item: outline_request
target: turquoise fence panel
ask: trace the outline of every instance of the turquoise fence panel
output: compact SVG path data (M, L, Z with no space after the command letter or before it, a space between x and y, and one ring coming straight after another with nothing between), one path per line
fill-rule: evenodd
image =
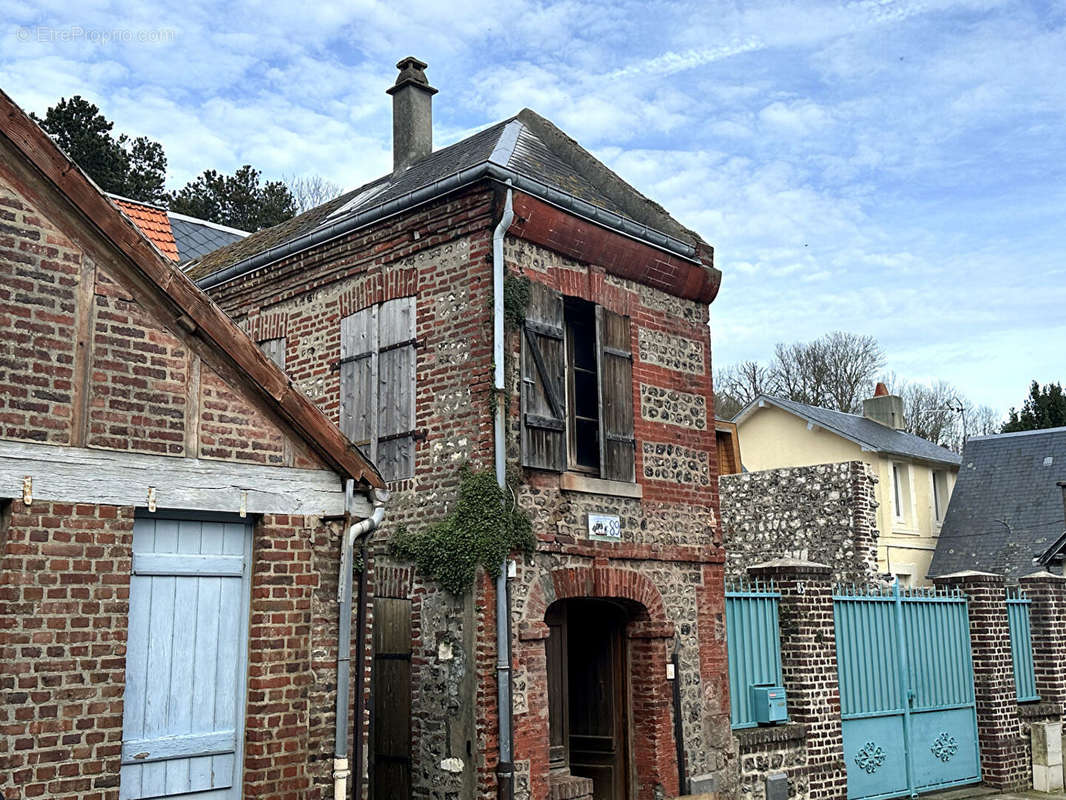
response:
M754 727L756 723L751 688L757 685L783 685L781 661L778 607L780 595L770 585L739 583L726 592L726 614L731 723L734 728Z
M1006 603L1008 615L1014 676L1017 700L1021 702L1035 701L1040 699L1036 689L1035 674L1031 637L1030 616L1030 599L1018 590L1008 590Z

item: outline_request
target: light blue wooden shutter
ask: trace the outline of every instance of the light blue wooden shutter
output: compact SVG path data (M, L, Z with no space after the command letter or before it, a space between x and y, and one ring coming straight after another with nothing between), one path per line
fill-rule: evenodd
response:
M160 797L180 797L197 791L196 800L235 800L240 797L246 683L251 529L248 524L140 517L135 523L124 710L120 800Z

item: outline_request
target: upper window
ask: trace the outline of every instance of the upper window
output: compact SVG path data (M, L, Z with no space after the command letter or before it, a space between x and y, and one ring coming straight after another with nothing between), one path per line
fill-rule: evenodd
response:
M903 524L907 522L909 517L910 499L909 468L907 464L897 463L892 464L893 488L893 499L896 522Z
M589 302L563 296L534 281L522 338L522 465L557 471L572 470L603 479L632 482L635 478L635 440L633 434L632 358L629 319Z
M341 394L341 430L367 454L388 482L412 477L414 472L416 358L415 351L415 298L410 297L391 300L362 310L342 319L340 372Z
M945 471L936 470L932 472L932 487L934 518L937 522L943 521L946 510L948 496L947 489L947 475Z
M279 337L258 342L258 345L261 350L273 363L283 370L285 369L286 361L286 337Z

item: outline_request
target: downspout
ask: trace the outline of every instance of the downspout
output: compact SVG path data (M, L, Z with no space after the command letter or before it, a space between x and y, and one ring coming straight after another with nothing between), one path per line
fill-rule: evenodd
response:
M497 797L501 800L511 800L513 796L513 732L512 721L510 607L507 558L505 557L496 580L496 609L495 614L497 655L497 703L499 723L499 758L497 768ZM511 183L508 179L504 208L501 218L493 233L493 269L494 317L493 324L494 346L493 352L495 408L494 423L495 434L494 451L497 482L502 489L506 489L506 446L505 435L507 406L505 402L504 371L504 266L503 244L504 237L514 218Z
M363 722L364 710L366 598L367 588L365 552L366 542L383 520L388 492L374 489L371 495L373 510L371 516L351 526L346 533L342 543L341 562L338 580L339 622L337 661L337 684L334 767L334 800L347 800L347 782L351 773L349 769L347 732L348 725L351 632L353 554L355 543L359 543L363 564L360 576L359 606L357 612L357 639L358 643L356 674L356 718L354 751L356 784L361 781L363 770ZM350 479L346 485L346 498L350 509L355 483Z

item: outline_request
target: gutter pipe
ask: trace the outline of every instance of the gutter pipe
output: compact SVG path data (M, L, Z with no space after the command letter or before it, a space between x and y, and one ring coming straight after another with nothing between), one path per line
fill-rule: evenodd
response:
M495 610L497 661L497 702L499 726L499 757L497 767L497 800L512 800L514 795L513 732L511 674L511 632L508 560L505 556L496 581L496 606ZM505 234L514 219L512 187L508 179L503 214L493 233L493 283L494 385L495 403L494 426L494 450L496 478L501 489L506 489L506 465L505 418L507 409L504 388L504 269L503 243Z
M502 182L587 220L648 244L699 265L694 245L595 205L490 161L457 172L374 207L347 217L254 255L195 281L202 290L207 290L294 254L318 246L362 227L408 210L448 192L465 187L485 178Z
M356 718L354 752L355 767L353 784L360 785L363 773L363 730L362 721L365 710L365 650L367 578L366 573L366 542L383 521L388 491L373 489L371 495L373 510L371 516L351 526L344 536L338 580L339 625L337 661L337 683L335 743L333 766L334 787L333 800L347 800L349 771L347 734L349 715L349 688L350 670L353 554L354 546L358 542L364 565L359 577L359 605L357 611L357 638L358 644L356 674ZM351 508L354 490L354 481L349 479L346 484L346 504Z

